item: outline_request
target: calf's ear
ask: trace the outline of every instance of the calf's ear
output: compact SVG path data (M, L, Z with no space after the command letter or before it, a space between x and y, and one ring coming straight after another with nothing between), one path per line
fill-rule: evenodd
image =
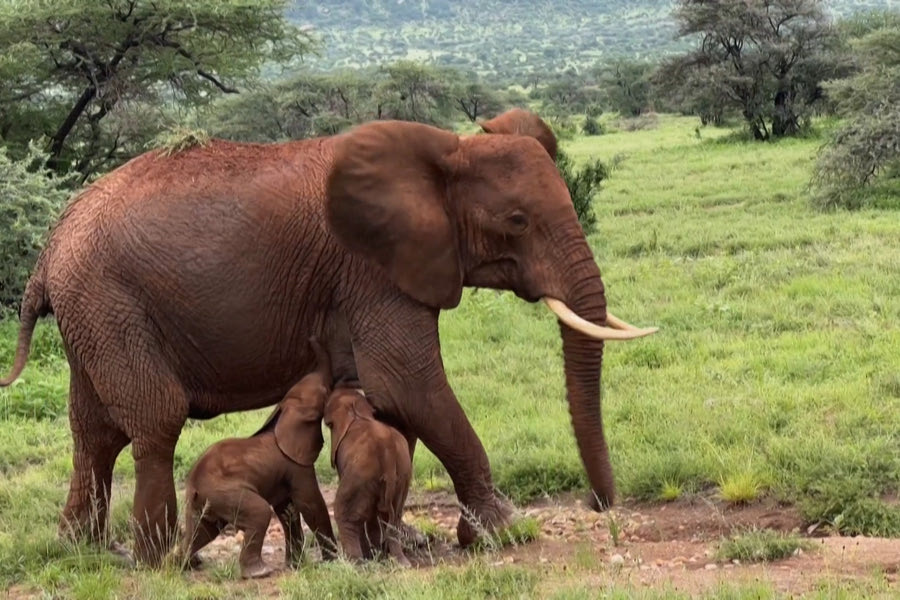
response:
M313 466L324 444L324 440L321 427L321 413L308 406L291 405L282 406L274 428L276 443L281 451L291 460L299 465L311 467Z

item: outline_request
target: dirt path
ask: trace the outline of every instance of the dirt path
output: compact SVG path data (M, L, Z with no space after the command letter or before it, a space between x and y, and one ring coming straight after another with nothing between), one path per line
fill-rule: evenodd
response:
M524 515L535 517L542 526L539 540L493 552L487 558L495 565L513 564L543 568L550 576L566 580L566 572L578 571L577 581L585 584L595 578L600 585L618 584L673 589L690 594L713 590L723 582L734 584L767 583L780 593L799 595L817 589L824 583L868 579L881 572L893 588L896 583L900 559L900 539L827 536L810 537L815 548L783 560L764 564L743 564L714 560L715 547L723 536L755 527L806 534L799 516L789 508L765 502L735 509L703 498L666 504L626 505L600 515L585 509L573 495L552 501L538 502L520 509ZM453 496L445 493L415 493L410 496L405 517L406 523L428 523L446 539L433 541L428 549L409 553L416 568L425 569L437 564L463 564L469 557L455 545L455 527L459 514ZM220 537L203 552L209 563L236 560L239 534ZM273 519L264 550L264 558L275 566L283 561L283 536L277 520ZM323 490L330 507L333 490Z

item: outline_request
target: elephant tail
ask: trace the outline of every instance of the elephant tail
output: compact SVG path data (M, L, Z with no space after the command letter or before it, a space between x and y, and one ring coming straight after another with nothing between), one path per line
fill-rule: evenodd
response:
M21 305L20 318L20 328L13 366L8 375L0 380L0 387L7 387L18 378L25 366L27 361L34 329L38 318L48 315L52 310L45 286L43 261L39 260L38 266L26 286Z

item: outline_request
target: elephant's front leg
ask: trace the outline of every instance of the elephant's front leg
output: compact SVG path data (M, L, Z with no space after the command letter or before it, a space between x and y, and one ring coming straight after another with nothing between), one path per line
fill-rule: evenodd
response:
M466 546L474 542L481 530L492 531L508 524L512 511L510 506L499 499L494 490L489 462L483 446L461 407L447 381L440 355L436 312L420 306L400 314L372 316L354 324L354 351L361 381L369 399L379 411L390 415L402 424L402 429L421 440L443 465L453 481L455 492L463 508L457 532L460 544ZM386 332L385 323L391 324Z
M508 524L512 513L512 508L496 496L489 461L484 448L445 379L443 384L435 389L429 389L409 416L409 424L425 445L445 467L452 480L462 511L457 530L458 542L464 547L474 542L484 531L491 532Z

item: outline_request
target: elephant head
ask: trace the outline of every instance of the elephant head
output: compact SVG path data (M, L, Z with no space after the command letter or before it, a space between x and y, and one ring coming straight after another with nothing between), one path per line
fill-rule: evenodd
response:
M656 329L638 329L607 313L604 286L595 259L579 224L567 187L554 163L556 140L548 126L533 114L518 109L482 125L491 135L459 136L437 128L410 122L382 121L360 126L337 139L333 167L327 183L327 217L332 231L347 248L377 263L400 290L419 302L439 310L458 305L464 285L509 290L528 302L544 300L561 322L568 404L580 453L593 491L592 507L599 510L613 501L614 485L600 410L600 381L603 341L632 339L653 333Z
M258 435L273 429L277 445L283 454L296 464L312 467L316 460L324 444L321 426L325 405L331 386L331 362L327 352L315 337L309 340L317 359L317 368L297 382L288 392L260 429L253 435Z
M345 384L336 387L326 403L324 417L324 423L332 431L331 438L331 465L336 468L338 451L353 422L357 420L368 421L374 421L374 408L367 402L363 390L351 384Z

